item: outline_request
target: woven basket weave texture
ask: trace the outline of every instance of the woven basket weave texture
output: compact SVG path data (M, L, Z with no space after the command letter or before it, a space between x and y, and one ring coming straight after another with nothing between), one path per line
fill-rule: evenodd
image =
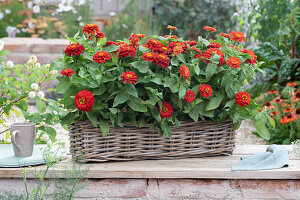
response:
M172 138L170 139L165 136L161 136L155 131L149 129L151 125L147 125L142 128L138 128L131 125L124 125L124 128L115 127L110 129L109 135L103 138L99 128L95 128L89 121L80 121L69 125L70 137L70 152L74 158L80 158L85 162L93 161L97 162L114 161L144 160L151 159L172 159L185 158L200 157L224 155L231 155L235 147L233 125L232 120L227 120L220 124L211 122L199 121L200 122L185 121L181 122L181 127L171 127Z

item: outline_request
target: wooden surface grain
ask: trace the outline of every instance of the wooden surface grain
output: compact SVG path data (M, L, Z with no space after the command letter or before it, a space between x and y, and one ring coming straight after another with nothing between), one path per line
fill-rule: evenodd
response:
M231 171L231 166L239 160L241 155L248 155L265 151L268 146L266 145L244 145L240 146L237 146L232 156L224 156L200 158L181 159L173 160L150 160L140 161L118 162L94 163L85 164L83 167L89 169L88 174L86 178L96 179L107 178L191 178L214 179L300 179L300 160L290 160L290 167L272 170L250 171ZM70 161L70 155L67 158L54 167L50 169L46 177L47 178L58 176L65 170L70 170L72 165ZM18 168L0 168L0 178L22 178L22 169ZM42 165L28 168L27 177L30 178L35 178L35 172L45 170L45 165ZM285 147L290 148L290 145Z

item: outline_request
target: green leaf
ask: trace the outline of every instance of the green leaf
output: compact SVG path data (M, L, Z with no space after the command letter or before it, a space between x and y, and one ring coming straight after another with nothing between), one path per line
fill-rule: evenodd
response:
M4 51L0 51L0 56L2 56L6 55L10 53L10 51L6 50L2 50Z
M121 47L113 44L107 47L103 48L103 52L104 51L108 53L113 52L119 49Z
M179 93L179 97L180 99L184 98L186 90L186 88L181 84L180 83L179 91L178 95Z
M140 61L136 61L131 63L131 64L134 68L139 69L137 70L141 73L147 73L149 70L149 63L146 61L142 61L142 60Z
M62 70L64 67L64 62L60 60L53 62L50 66L50 71L53 70Z
M94 127L98 127L97 124L97 118L93 112L86 112L86 114L89 119L93 125Z
M200 74L200 69L198 64L194 66L194 70L197 76L198 75Z
M68 88L70 83L70 79L66 77L61 79L60 78L59 82L56 87L56 92L59 93L64 93Z
M223 99L224 96L223 95L219 95L217 96L216 96L212 98L211 99L208 103L205 108L205 111L208 111L216 109L218 107L219 107L220 104Z
M39 114L33 114L29 116L28 117L27 119L32 122L38 124L43 120L42 116Z
M178 60L177 60L174 58L172 58L171 61L171 65L176 66L178 66L179 65Z
M186 63L184 56L183 52L182 54L181 52L178 56L177 54L177 59L183 63Z
M151 82L153 82L160 85L164 85L163 84L160 78L156 77L152 79L151 78Z
M129 101L128 102L129 107L135 111L140 112L147 112L147 106L144 104L142 104L141 100L137 98L135 98Z
M203 43L206 47L210 45L209 41L208 41L200 36L198 38L198 42Z
M46 111L46 104L38 98L36 98L36 104L37 110L41 113L45 113Z
M217 68L217 65L215 64L209 63L206 68L206 79L208 79L208 80L212 77L215 72Z
M129 94L132 96L137 97L138 97L138 94L136 89L134 85L132 84L127 84L126 89L126 90L128 93Z
M266 140L269 140L270 138L270 134L268 130L265 126L265 125L264 121L255 121L254 125L260 137L261 137Z
M109 109L112 114L116 114L118 110L117 108L109 108Z
M170 140L171 138L171 130L168 124L166 119L163 119L161 125L162 130L166 135Z
M272 127L273 128L275 128L275 123L274 119L273 119L269 116L267 116L270 124Z
M120 91L117 95L114 100L113 107L114 107L125 102L129 99L129 95L128 93L124 91Z
M190 112L188 113L191 118L196 122L198 121L199 116L199 112L200 108L198 103L196 106L195 104L194 108L193 106Z
M55 140L56 134L56 130L54 128L50 127L45 127L45 131L48 135L52 142L56 141Z
M108 135L109 131L109 124L107 120L101 118L99 121L100 130L101 130L103 138L104 137L106 137Z

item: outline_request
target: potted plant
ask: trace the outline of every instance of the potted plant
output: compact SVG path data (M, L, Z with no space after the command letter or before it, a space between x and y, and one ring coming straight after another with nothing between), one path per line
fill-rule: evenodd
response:
M248 93L242 91L246 81L258 70L261 63L257 63L255 54L251 51L243 48L241 44L245 40L244 33L233 31L229 34L221 33L216 40L207 40L201 37L196 41L186 41L172 34L177 28L169 25L170 34L165 36L137 34L132 34L130 38L123 41L114 42L108 40L95 24L88 24L84 26L82 34L78 33L73 37L68 38L70 44L65 50L64 57L52 63L51 70L61 70L56 91L64 94L61 104L70 112L62 118L62 124L69 124L71 141L71 151L74 156L78 156L83 153L88 161L129 160L183 157L195 157L209 154L215 155L232 153L234 146L233 123L238 127L240 121L251 117L255 120L258 133L262 135L269 135L265 125L267 117L265 112L258 112ZM208 35L217 31L211 27L204 27Z

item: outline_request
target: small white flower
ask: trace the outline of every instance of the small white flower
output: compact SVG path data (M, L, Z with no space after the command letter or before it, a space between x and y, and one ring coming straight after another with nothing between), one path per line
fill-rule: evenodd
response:
M32 9L33 5L33 2L30 1L30 3L29 1L27 5L29 9Z
M31 55L29 59L29 60L35 62L33 63L37 62L37 56L33 55Z
M13 61L7 61L7 63L6 64L8 68L12 68L14 65Z
M12 13L11 12L11 10L7 9L5 9L5 13L8 14Z
M40 13L40 7L36 5L34 6L33 7L33 12L36 13Z
M125 24L122 24L122 27L126 29L129 27Z
M86 2L86 0L79 0L78 5L84 5Z
M31 89L33 90L37 90L39 86L38 85L37 83L33 83L32 85L31 83Z
M77 19L77 21L81 21L82 17L83 16L79 16Z
M45 66L46 68L50 68L50 64L46 64Z
M35 65L37 68L41 67L41 64L40 63L36 63Z
M39 91L37 94L37 95L40 99L44 99L45 95L43 91Z
M0 19L1 21L4 17L4 15L1 11L0 13Z
M116 16L116 12L110 12L109 15L113 17L114 16Z
M0 42L0 52L4 47L4 43L1 39Z
M28 96L30 96L28 97L32 99L35 98L36 94L36 93L32 91L30 92L29 92Z
M82 22L79 23L80 26L84 26L85 24Z
M43 134L41 138L40 137L41 140L46 142L49 141L50 138L49 137L47 134Z
M50 73L51 74L53 75L58 73L58 70L51 70Z

